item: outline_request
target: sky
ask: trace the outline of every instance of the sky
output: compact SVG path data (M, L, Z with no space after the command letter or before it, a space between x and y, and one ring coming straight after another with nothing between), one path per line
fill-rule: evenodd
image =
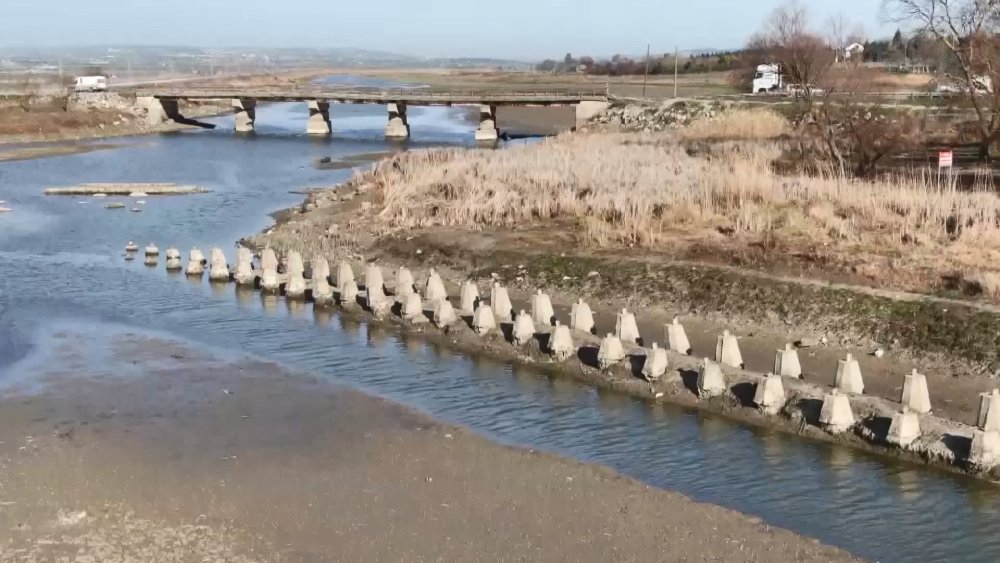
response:
M99 44L186 45L204 47L256 46L263 47L353 47L429 57L489 57L533 60L562 57L567 51L577 55L642 54L648 42L654 52L709 48L739 48L782 0L494 0L243 0L1 0L0 47L82 46ZM896 28L883 22L879 0L799 0L809 10L817 27L838 12L862 26L871 37L889 34Z

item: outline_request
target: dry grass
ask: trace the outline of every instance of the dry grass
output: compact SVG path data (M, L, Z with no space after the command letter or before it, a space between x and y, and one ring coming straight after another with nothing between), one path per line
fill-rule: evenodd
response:
M774 140L784 136L790 132L790 126L788 120L773 110L767 109L737 109L723 113L718 118L698 120L678 132L678 136L686 141L761 140Z
M354 181L375 187L381 209L379 216L389 227L403 229L436 225L476 227L506 227L558 218L577 219L586 240L598 244L633 244L653 247L667 243L674 232L699 228L730 229L738 233L764 234L787 240L803 239L824 244L847 242L894 246L936 244L963 247L965 253L1000 244L1000 199L986 187L966 193L931 176L874 182L835 177L777 176L770 165L780 152L777 144L720 144L713 156L692 157L670 136L622 134L565 136L532 146L501 151L444 149L406 153L382 162Z

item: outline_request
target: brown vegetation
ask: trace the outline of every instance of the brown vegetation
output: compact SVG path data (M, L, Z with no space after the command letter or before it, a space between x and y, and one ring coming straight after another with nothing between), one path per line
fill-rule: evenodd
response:
M553 228L570 223L582 243L597 246L635 245L662 251L675 250L680 240L694 240L705 249L715 245L768 245L777 252L810 255L819 252L830 257L832 263L850 264L858 254L874 261L891 257L901 268L932 269L941 275L956 270L983 279L982 271L991 271L1000 255L991 249L1000 244L1000 200L984 183L971 191L959 191L956 185L930 175L893 177L876 181L850 179L842 176L777 175L772 164L783 152L776 142L728 143L712 146L701 156L693 156L672 135L569 135L536 145L501 151L429 150L396 155L353 180L376 191L377 218L387 231L433 227L510 228L541 224ZM722 138L731 134L732 128L723 119L715 136L708 125L700 125L700 138Z

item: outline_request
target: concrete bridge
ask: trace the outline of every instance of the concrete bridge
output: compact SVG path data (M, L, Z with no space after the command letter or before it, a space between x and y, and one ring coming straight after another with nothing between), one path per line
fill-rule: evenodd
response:
M236 132L248 133L254 130L256 104L261 103L306 102L309 109L307 132L314 135L327 135L331 134L330 104L384 104L387 112L386 139L407 139L411 133L407 118L407 108L411 106L479 106L479 124L475 132L476 141L493 142L499 138L497 108L501 106L575 106L577 124L584 122L609 107L607 92L589 91L439 91L421 89L382 89L366 88L336 89L317 87L213 87L209 88L189 87L137 89L137 98L148 110L148 120L155 125L169 120L184 121L177 104L182 100L232 100Z

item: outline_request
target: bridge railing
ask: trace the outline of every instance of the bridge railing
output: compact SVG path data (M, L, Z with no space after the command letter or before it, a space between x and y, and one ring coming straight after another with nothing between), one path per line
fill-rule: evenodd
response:
M356 88L302 87L289 88L271 87L162 87L151 86L136 89L136 95L141 96L183 98L187 97L198 98L289 98L398 100L403 101L407 99L461 99L465 100L480 99L486 101L492 99L532 99L577 100L606 97L606 92L602 90L479 90L475 89L437 90L426 88Z

